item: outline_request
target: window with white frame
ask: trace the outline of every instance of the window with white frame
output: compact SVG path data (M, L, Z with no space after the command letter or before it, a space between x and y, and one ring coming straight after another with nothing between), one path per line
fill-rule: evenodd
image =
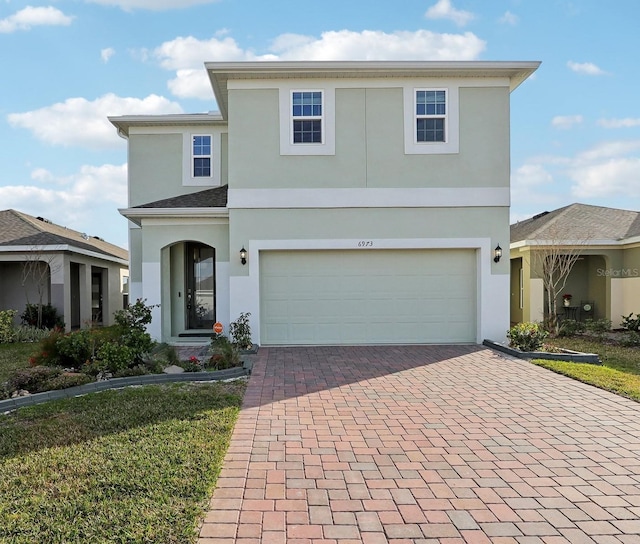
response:
M421 143L443 143L447 141L446 126L447 128L447 94L446 90L426 89L419 89L415 91L415 134L416 142Z
M192 135L192 176L195 178L212 177L212 135Z
M296 145L301 144L322 144L324 140L323 135L323 126L324 122L323 113L323 92L319 90L311 91L292 91L291 96L292 134L292 144Z

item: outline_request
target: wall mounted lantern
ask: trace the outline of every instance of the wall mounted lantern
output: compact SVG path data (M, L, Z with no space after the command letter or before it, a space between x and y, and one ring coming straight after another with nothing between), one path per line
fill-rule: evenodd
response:
M494 262L497 263L499 262L502 256L502 249L499 244L498 244L494 250Z
M244 245L240 251L240 258L242 265L246 265L247 259L247 252L245 248L244 249Z

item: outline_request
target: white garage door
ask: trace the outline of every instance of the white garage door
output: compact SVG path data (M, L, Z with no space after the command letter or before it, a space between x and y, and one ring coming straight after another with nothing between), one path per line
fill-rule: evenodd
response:
M298 344L317 345L403 343L451 343L476 341L476 259L474 250L449 249L445 250L275 251L260 252L261 340L262 345Z

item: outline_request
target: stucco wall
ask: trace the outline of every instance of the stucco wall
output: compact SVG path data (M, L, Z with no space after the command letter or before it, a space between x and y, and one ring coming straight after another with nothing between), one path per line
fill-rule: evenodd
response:
M336 88L335 155L317 156L280 155L279 138L279 93L277 89L235 89L229 92L229 132L234 135L229 141L229 157L234 166L229 178L230 186L235 189L250 188L305 188L466 187L507 187L509 183L509 92L507 87L477 88L461 88L459 92L460 106L460 150L459 154L404 155L404 120L402 87L389 88ZM313 88L320 88L322 83L307 83ZM424 82L425 86L438 84L436 82Z

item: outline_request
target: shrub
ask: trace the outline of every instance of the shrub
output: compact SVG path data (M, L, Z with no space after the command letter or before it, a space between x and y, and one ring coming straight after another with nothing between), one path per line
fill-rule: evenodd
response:
M640 346L640 332L634 331L629 331L625 333L621 341L621 345L627 347L635 347Z
M155 344L151 337L146 331L146 326L151 323L152 317L151 313L154 306L146 306L143 300L139 299L132 305L129 305L126 309L120 310L114 314L115 325L113 326L119 339L119 343L128 347L132 358L131 366L139 365L144 363L145 355L151 352Z
M241 313L237 319L229 324L229 330L232 341L239 349L244 350L250 349L252 346L252 341L250 323L248 318L252 315L248 312L244 313Z
M93 381L91 377L82 373L66 373L64 372L59 375L52 378L45 383L46 390L50 390L67 389L65 388L80 386Z
M23 324L44 329L64 328L64 323L61 318L57 313L57 309L49 303L45 305L33 304L27 304L25 309L21 317ZM38 318L39 310L41 311L41 316L40 323Z
M0 343L10 343L16 341L16 335L14 323L13 321L14 317L18 312L15 310L2 310L0 313Z
M9 392L20 390L25 390L31 393L36 393L48 390L49 384L52 379L61 375L61 369L42 366L35 366L26 368L18 369L9 379L7 383Z
M43 339L50 334L50 330L34 327L27 325L20 325L15 328L15 342L27 343L28 342L39 342Z
M131 363L134 360L133 351L129 346L112 342L104 342L97 350L95 358L99 368L103 371L108 371L114 374L120 373L129 367L138 366Z
M29 361L31 366L38 366L40 365L53 367L60 365L60 358L57 345L59 339L65 335L60 329L53 329L49 334L40 341L39 350L34 356L30 357Z
M220 370L240 366L241 362L239 351L237 346L229 340L226 336L218 334L213 335L211 345L211 350L212 354L206 367L216 370Z
M558 336L563 337L572 337L578 334L582 334L586 331L586 327L585 323L570 319L566 319L561 322L558 332Z
M548 335L548 332L544 330L540 324L529 322L517 324L507 332L507 336L510 340L510 346L525 352L535 351L541 348L545 339Z
M630 331L640 331L640 314L637 314L635 318L633 313L630 313L629 316L622 316L622 321L621 325L623 329Z
M604 338L605 333L609 332L611 330L612 322L610 319L603 318L595 320L588 319L585 324L588 332L600 340Z

